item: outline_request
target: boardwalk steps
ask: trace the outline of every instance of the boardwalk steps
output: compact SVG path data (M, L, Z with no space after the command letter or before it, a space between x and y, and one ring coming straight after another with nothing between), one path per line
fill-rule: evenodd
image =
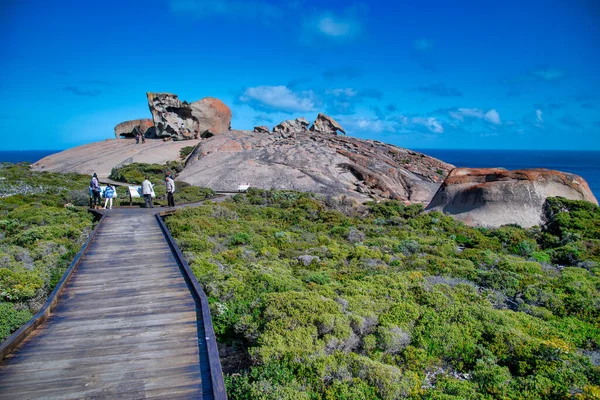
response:
M0 395L0 399L44 398L63 399L96 398L169 398L227 399L207 300L159 215L144 209L115 209L106 213L43 308L35 317L0 346Z

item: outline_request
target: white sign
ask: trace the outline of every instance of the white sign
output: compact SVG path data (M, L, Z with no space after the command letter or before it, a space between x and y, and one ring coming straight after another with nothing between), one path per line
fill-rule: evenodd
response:
M238 188L238 192L245 192L249 189L250 185L246 184L240 184Z
M132 198L138 198L143 197L142 188L141 186L128 186L129 191L131 199ZM155 194L153 187L152 188L151 197L156 197Z

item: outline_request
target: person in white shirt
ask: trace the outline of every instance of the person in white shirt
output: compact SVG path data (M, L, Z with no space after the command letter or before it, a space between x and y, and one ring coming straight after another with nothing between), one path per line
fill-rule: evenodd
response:
M175 205L174 200L174 196L173 195L175 191L175 184L169 173L165 178L167 196L168 202L168 206L170 207L174 207Z
M147 175L142 183L142 193L144 197L145 203L145 207L148 208L153 208L152 197L153 186L151 182L150 183L149 178Z

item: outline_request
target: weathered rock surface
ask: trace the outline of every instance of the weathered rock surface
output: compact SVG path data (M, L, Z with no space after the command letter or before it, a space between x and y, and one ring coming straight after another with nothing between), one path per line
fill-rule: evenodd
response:
M115 126L114 130L116 139L131 137L135 137L136 133L136 129L143 135L148 138L156 137L156 133L152 119L137 119L123 122Z
M180 150L184 147L197 144L200 140L167 142L155 139L147 140L145 144L136 145L134 140L120 140L111 139L88 144L66 150L46 157L33 164L31 168L36 171L62 172L60 173L73 172L92 175L95 171L101 179L107 178L113 167L134 162L153 163L163 164L169 161L180 159Z
M358 199L381 198L396 199L427 204L453 166L423 154L379 142L313 132L293 137L284 137L280 135L266 135L249 131L231 131L201 142L188 161L187 166L177 178L190 184L210 187L216 190L235 191L240 184L248 184L253 187L298 190L337 196L346 195Z
M308 131L309 122L303 117L292 120L287 120L282 122L273 128L273 132L279 134L283 137L291 137L298 133L303 133Z
M339 123L332 118L324 114L319 113L313 125L311 126L310 131L328 134L333 134L337 135L338 130L339 131L345 134L345 130L341 126Z
M231 116L231 110L219 99L207 97L193 103L181 102L176 95L167 93L147 93L148 104L153 117L154 126L159 137L170 137L181 140L203 137L208 137L229 131Z
M498 168L480 169L457 168L450 173L428 206L427 210L444 212L470 225L496 227L507 224L517 224L525 228L541 224L543 216L543 206L547 197L561 196L568 199L589 201L598 204L586 181L577 175L545 169L534 169L510 171Z
M266 133L266 134L270 133L269 128L265 126L256 126L253 131L257 133Z

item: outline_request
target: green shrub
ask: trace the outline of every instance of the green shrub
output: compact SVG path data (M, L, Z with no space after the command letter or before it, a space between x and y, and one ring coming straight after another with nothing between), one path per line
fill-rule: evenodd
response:
M13 304L2 302L0 302L0 341L4 341L11 334L32 318L32 314L26 310L16 310Z

